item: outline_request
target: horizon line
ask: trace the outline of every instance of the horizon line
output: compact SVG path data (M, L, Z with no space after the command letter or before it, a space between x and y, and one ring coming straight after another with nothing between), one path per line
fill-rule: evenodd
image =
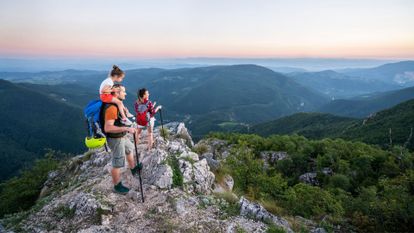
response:
M98 56L67 56L63 55L51 56L44 56L40 55L38 56L0 56L0 59L21 60L30 60L34 59L49 60L57 59L60 60L69 60L73 59L78 60L110 60L114 59L131 60L177 60L218 59L227 60L231 59L246 60L252 59L250 60L294 60L298 59L321 60L401 60L414 60L414 56L410 57L391 57L381 56L377 57L367 56L358 56L354 57L342 56L326 56L328 57L320 56L258 56L193 56L180 56L150 57L128 56L110 56L106 57Z

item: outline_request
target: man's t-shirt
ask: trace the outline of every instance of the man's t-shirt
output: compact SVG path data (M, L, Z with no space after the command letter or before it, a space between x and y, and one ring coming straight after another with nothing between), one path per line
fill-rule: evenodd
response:
M118 119L118 110L116 106L112 105L113 106L109 106L106 110L105 115L105 121L111 120L115 120Z

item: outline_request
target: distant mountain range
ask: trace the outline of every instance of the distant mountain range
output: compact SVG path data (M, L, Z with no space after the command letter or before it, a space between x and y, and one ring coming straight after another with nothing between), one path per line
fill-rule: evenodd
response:
M287 74L291 77L297 82L316 91L322 92L324 94L330 97L332 100L346 98L350 98L355 96L373 92L386 91L401 88L399 85L395 84L386 83L381 81L360 79L330 70L316 72L294 73Z
M299 113L272 121L256 125L252 127L251 132L266 136L273 134L298 134L310 138L319 139L329 137L334 138L338 137L354 141L361 141L386 147L388 146L391 138L393 143L399 145L406 145L409 149L414 149L413 139L410 138L411 130L414 126L414 100L410 100L399 104L389 109L384 110L364 119L357 119L335 116L336 115L317 113Z
M363 80L368 80L379 81L391 84L396 84L403 87L414 86L414 61L401 61L401 62L385 64L377 67L372 68L360 69L349 69L341 70L340 72L347 75Z
M136 92L139 88L146 87L150 90L152 100L163 105L166 119L171 120L184 120L192 131L195 136L201 136L212 130L222 130L230 123L256 123L292 114L296 112L309 111L316 109L327 103L329 99L316 91L311 90L297 83L290 78L266 68L254 65L233 65L231 66L217 66L193 68L174 69L170 70L153 68L147 69L128 70L124 83L130 94L127 98L127 105L132 109L132 104L136 97ZM26 73L0 73L0 78L18 82L24 82L59 85L57 89L69 84L68 88L72 88L76 85L83 87L78 91L66 91L67 96L72 92L77 96L68 97L64 98L78 103L80 98L98 96L98 87L101 81L106 77L107 73L99 71L83 71L67 70L56 72ZM80 93L84 93L83 97L79 97Z
M66 69L71 69L84 70L88 69L95 70L106 70L114 64L118 64L122 68L130 70L151 67L155 67L167 69L190 68L206 66L244 64L254 64L274 69L281 67L289 67L297 69L304 69L314 71L318 71L328 69L336 69L369 67L373 67L392 62L395 60L359 59L343 59L321 58L228 58L200 57L161 59L116 59L112 58L108 59L83 59L79 58L75 59L55 58L4 58L0 57L0 71L21 72L59 71Z
M344 99L334 100L318 109L316 110L319 112L329 113L341 116L354 117L360 118L367 117L372 114L381 110L389 108L395 105L400 103L414 98L414 87L406 88L387 92L373 93L355 97L351 99Z
M338 99L349 98L364 94L375 92L381 92L399 89L406 87L414 86L414 61L404 61L402 62L392 63L373 68L355 69L347 69L334 71L332 70L328 70L317 72L296 72L288 74L291 77L297 82L305 86L329 96L333 99Z

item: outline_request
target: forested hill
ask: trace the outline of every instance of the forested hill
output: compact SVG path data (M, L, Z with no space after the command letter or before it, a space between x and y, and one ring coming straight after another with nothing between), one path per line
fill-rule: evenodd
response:
M407 148L414 149L413 139L411 136L411 128L414 128L414 100L409 100L390 108L376 113L364 119L356 119L336 116L331 114L311 113L300 113L272 121L256 125L252 128L252 132L262 135L281 134L299 134L311 138L338 137L354 141L361 141L372 144L377 144L383 147L388 147L391 139L392 144L407 146Z
M66 104L65 100L60 100L49 95L49 92L43 92L32 89L28 86L24 86L6 81L0 79L0 90L2 97L0 100L0 105L3 109L0 113L0 141L2 145L0 147L0 156L4 162L0 163L0 180L15 176L21 168L32 163L35 158L43 157L46 148L75 153L81 152L84 148L83 142L86 132L83 114L81 108Z

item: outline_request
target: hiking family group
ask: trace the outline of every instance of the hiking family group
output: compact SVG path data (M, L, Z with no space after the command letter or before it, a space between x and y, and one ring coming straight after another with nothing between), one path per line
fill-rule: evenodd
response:
M115 192L122 194L128 193L129 189L122 184L121 177L121 170L125 165L125 157L132 175L140 174L142 168L137 150L137 146L140 142L140 137L143 130L147 129L147 149L152 150L154 141L153 136L153 132L155 121L155 115L161 108L161 106L156 106L156 102L152 103L149 99L150 93L146 88L142 88L137 91L137 99L134 104L135 116L129 112L123 103L127 95L126 88L121 83L125 77L125 72L115 65L114 65L107 78L101 84L99 90L100 100L96 100L89 103L85 109L84 112L87 119L88 135L85 140L87 147L92 149L104 146L108 151L108 146L112 154L112 165L111 174ZM129 133L133 134L134 143L126 136ZM142 198L142 184L140 180ZM132 118L135 122L133 122L128 118ZM135 160L134 157L134 147L135 149Z

